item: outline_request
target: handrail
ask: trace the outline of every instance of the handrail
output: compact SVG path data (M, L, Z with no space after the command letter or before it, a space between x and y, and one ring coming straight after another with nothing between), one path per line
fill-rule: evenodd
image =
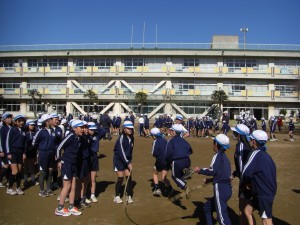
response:
M300 45L294 44L254 44L232 43L80 43L78 44L47 44L25 45L0 45L0 52L21 51L44 51L67 50L129 50L127 49L138 50L142 49L149 50L161 49L172 50L179 50L177 49L186 50L257 50L280 51L300 51Z

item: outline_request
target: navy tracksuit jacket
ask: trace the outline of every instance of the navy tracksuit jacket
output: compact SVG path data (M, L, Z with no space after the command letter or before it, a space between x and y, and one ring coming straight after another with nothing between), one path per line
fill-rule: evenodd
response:
M183 169L188 168L190 167L191 163L189 156L193 153L192 149L189 143L178 134L175 135L175 136L168 141L167 145L166 160L168 164L168 166L172 165L172 177L179 188L184 189L186 185L186 181L183 177L184 173L183 174Z
M252 187L252 193L254 197L271 200L273 200L275 196L277 190L276 173L276 166L274 162L270 156L266 151L266 147L260 147L252 152L250 156L248 161L243 170L242 176L243 184L247 185L249 183Z
M207 221L207 225L212 225L212 211L216 210L217 214L217 218L220 225L230 225L231 222L228 216L227 209L227 201L231 198L232 190L230 181L231 171L230 162L224 151L218 151L214 156L211 163L210 168L204 168L199 171L199 173L205 175L209 176L213 176L214 197L209 199L204 205L204 209Z

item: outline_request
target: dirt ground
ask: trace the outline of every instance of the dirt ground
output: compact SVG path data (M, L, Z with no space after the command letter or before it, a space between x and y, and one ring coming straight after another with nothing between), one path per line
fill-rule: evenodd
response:
M97 193L99 202L92 204L91 208L84 209L81 216L77 217L76 216L64 217L55 216L54 211L57 206L56 195L52 197L42 198L38 196L38 186L32 187L26 190L24 196L10 196L5 193L5 188L0 189L0 225L9 224L9 225L18 224L44 225L51 224L71 224L76 225L82 224L86 225L91 224L112 225L123 224L127 225L134 224L144 225L165 224L177 225L200 224L206 224L202 207L206 197L212 197L212 186L208 185L201 189L193 192L190 200L184 199L178 204L173 204L164 197L152 197L152 171L154 160L151 154L151 150L152 138L145 138L136 136L134 149L133 170L134 192L134 202L126 207L122 204L117 205L113 201L116 177L112 164L113 147L117 138L115 135L111 141L106 140L101 142L100 170L97 179ZM277 135L278 141L268 143L268 151L274 160L277 166L277 177L278 189L273 209L273 220L275 225L300 224L300 215L299 211L300 201L300 182L299 178L300 170L299 162L300 156L300 137L299 132L295 137L295 142L291 143L286 132ZM209 138L187 138L195 153L191 156L192 166L209 167L213 155L212 146L212 140ZM228 203L229 207L229 212L232 224L238 225L238 200L237 195L238 185L238 181L236 178L232 183L233 191L233 195ZM227 152L231 162L232 169L234 169L233 156L236 142L232 139L232 134L230 131L231 148ZM200 184L205 176L199 175L194 175L192 179L188 181L189 186L193 187ZM255 217L259 224L262 224L256 211ZM56 194L60 194L57 189ZM174 182L172 183L175 188Z

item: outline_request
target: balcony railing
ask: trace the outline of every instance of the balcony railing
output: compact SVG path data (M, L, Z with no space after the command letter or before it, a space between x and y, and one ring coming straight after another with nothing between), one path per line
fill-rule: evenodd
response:
M178 49L185 50L208 50L213 49L224 50L228 49L241 50L251 50L284 51L300 51L300 45L290 44L251 44L237 43L239 44L225 43L220 44L212 43L82 43L80 44L50 44L28 45L0 45L0 52L21 51L44 51L67 50L118 50L131 49L135 50L144 49L152 50L159 49L174 50Z

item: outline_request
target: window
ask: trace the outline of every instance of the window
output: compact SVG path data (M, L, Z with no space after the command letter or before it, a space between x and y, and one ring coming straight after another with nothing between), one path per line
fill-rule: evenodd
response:
M132 72L136 72L136 68L139 66L143 66L144 65L144 61L143 58L125 58L124 61L125 71Z
M19 65L18 61L15 59L0 59L0 67L8 68L12 68L20 66Z

